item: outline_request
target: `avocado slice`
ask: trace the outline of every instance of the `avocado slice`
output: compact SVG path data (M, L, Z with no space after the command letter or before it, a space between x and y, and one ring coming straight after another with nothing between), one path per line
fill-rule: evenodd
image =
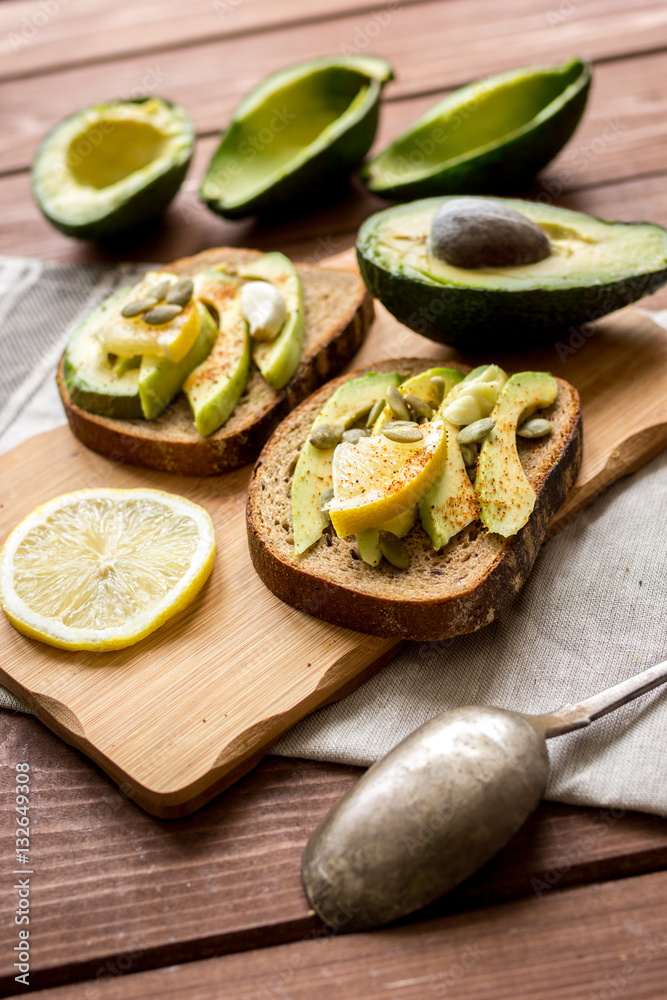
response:
M198 335L187 354L178 362L156 357L132 358L116 358L105 350L99 336L99 332L127 299L131 287L124 287L113 293L88 315L71 335L64 354L64 379L72 401L86 411L114 419L155 419L176 395L188 373L206 357L217 336L217 328L209 313L201 303L196 303Z
M212 270L201 273L195 287L195 296L215 309L219 317L220 332L209 354L188 376L183 384L183 389L190 403L197 430L201 436L207 437L223 425L232 413L247 383L250 363L250 346L248 330L241 308L240 283L238 278Z
M124 286L109 296L88 315L71 333L64 354L63 376L72 402L86 411L108 417L124 419L142 418L141 402L138 388L139 366L117 372L117 361L104 350L97 336L97 331L118 309L126 299L131 286Z
M291 492L293 530L295 551L297 555L302 554L319 539L327 523L327 516L320 510L322 494L332 486L332 463L334 448L316 449L308 438L302 447L293 476ZM327 425L344 430L368 412L376 401L383 398L388 386L398 386L401 380L400 375L393 373L370 373L344 382L327 401L312 425L310 434Z
M510 377L505 384L492 413L495 425L482 444L478 463L475 488L479 501L481 519L489 531L508 537L515 534L526 524L535 504L536 495L522 468L516 445L516 426L539 407L550 406L556 399L558 388L555 377L545 372L523 372Z
M238 272L245 278L254 278L270 282L282 293L287 306L287 318L275 340L255 342L252 348L252 358L266 382L275 389L281 389L288 383L296 371L301 360L305 338L303 289L300 278L292 262L280 252L272 252L264 255Z
M141 402L142 415L147 419L156 419L180 391L187 376L208 357L219 335L218 329L208 309L200 302L196 301L192 306L198 318L198 332L197 337L184 358L177 362L162 357L144 356L141 361L138 380L138 389Z
M510 199L504 203L540 226L549 238L552 253L540 262L521 266L460 269L434 257L429 251L429 237L434 216L446 199L432 198L390 208L372 216L361 225L357 242L357 256L361 273L369 289L400 322L431 339L476 352L501 346L509 350L555 338L559 331L601 317L655 291L667 282L667 231L657 224L608 222L556 206Z
M209 165L201 187L201 198L213 212L232 219L297 205L302 208L315 199L320 201L338 190L372 145L377 127L380 95L384 85L393 75L388 63L379 57L350 55L312 60L279 71L260 83L238 106L222 135L220 144Z
M437 391L431 379L436 376L444 380L444 399L448 396L452 388L464 378L463 373L457 369L434 367L409 378L398 387L402 395L412 394L430 405L436 411L440 404ZM373 426L372 433L377 434L385 423L394 419L394 413L387 404L377 418Z
M403 200L458 193L489 194L521 189L559 152L576 129L586 104L591 82L591 66L576 57L558 66L528 67L479 80L450 94L426 112L415 124L372 159L362 170L362 176L370 190L387 198Z
M398 538L403 538L412 528L416 519L416 508L412 508L403 512L390 520L383 523L374 528L366 529L357 533L356 538L358 552L362 560L373 567L378 566L383 556L380 544L380 531L390 532Z
M139 228L163 211L178 191L187 172L194 148L194 126L185 109L155 96L94 105L72 115L54 127L43 140L37 152L32 168L32 188L37 205L50 223L64 234L75 238L102 241Z

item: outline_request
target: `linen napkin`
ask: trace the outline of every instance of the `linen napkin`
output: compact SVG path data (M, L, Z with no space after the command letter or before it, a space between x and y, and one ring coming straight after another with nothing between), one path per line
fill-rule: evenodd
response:
M287 756L369 765L425 721L447 709L468 704L492 705L532 713L546 712L592 694L667 658L667 456L666 452L637 473L613 485L559 535L542 548L530 579L502 620L472 635L440 642L408 643L388 666L349 697L308 716L282 737L271 752ZM34 434L65 422L52 375L69 327L117 286L137 280L147 266L77 267L0 258L0 452ZM569 803L667 814L667 689L657 689L583 730L549 742L551 773L546 798ZM0 706L12 711L27 711L18 699L0 687ZM664 314L652 317L667 327Z

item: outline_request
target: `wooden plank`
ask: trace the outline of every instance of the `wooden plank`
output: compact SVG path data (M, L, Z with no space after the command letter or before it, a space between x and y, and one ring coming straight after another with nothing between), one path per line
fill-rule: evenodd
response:
M218 1000L224 982L224 1000L269 1000L276 995L294 1000L310 1000L314 995L323 1000L381 1000L422 1000L426 997L452 997L464 1000L530 1000L610 1000L622 996L632 1000L656 1000L663 997L667 972L667 938L664 901L667 890L667 873L663 872L588 886L539 898L535 896L454 916L368 933L312 938L255 952L250 956L239 954L122 977L102 973L95 981L47 991L45 1000L126 1000L187 996L193 1000Z
M118 95L157 93L183 104L192 112L199 133L218 132L240 97L269 72L292 62L348 50L371 51L386 57L396 69L396 79L385 91L391 99L455 86L469 79L528 63L561 60L578 51L589 58L604 59L667 46L667 7L652 0L637 0L630 21L624 0L589 0L561 23L551 26L548 21L554 10L552 0L540 0L528 9L524 0L513 0L491 7L489 0L450 0L384 9L386 23L380 25L373 14L344 17L328 22L325 32L319 23L285 27L241 41L231 38L170 50L121 58L103 67L90 65L19 80L7 80L0 84L0 103L5 109L0 170L20 169L30 164L38 142L54 123L85 103L107 100Z
M16 762L28 762L31 776L32 863L35 890L31 915L31 983L33 988L136 971L175 962L299 940L320 929L311 914L300 881L300 855L309 836L340 795L355 783L362 769L269 757L249 776L198 813L181 821L158 821L135 806L100 770L30 717L0 713L0 867L5 874L13 871L13 779ZM432 915L538 893L546 901L566 887L626 873L651 871L667 863L667 828L662 818L616 810L588 809L545 803L504 851L446 902L428 911ZM12 991L15 900L10 890L0 896L0 992ZM133 976L120 984L130 989ZM247 968L256 960L243 957Z
M380 22L388 4L369 3L359 4L358 0L326 0L315 7L307 0L283 0L279 6L270 0L192 0L186 5L178 0L143 0L140 5L117 4L110 0L96 0L93 11L87 0L70 0L66 5L56 2L39 7L31 0L5 0L0 6L0 79L39 75L58 67L101 62L140 51L147 52L186 46L211 40L270 31L291 24L322 22L348 14L377 16ZM91 15L101 30L91 31ZM423 0L401 0L401 6L409 5Z

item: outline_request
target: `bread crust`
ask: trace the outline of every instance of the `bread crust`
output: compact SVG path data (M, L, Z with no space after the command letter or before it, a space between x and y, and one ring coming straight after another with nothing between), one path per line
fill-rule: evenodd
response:
M299 264L297 270L304 286L306 330L306 343L302 360L294 376L283 390L275 391L268 386L253 366L247 392L226 424L208 438L202 438L196 431L187 401L181 392L158 420L119 420L88 413L72 401L63 377L64 359L60 360L57 373L57 385L71 431L83 444L117 462L192 476L218 475L254 461L270 433L295 406L345 366L363 343L374 317L373 301L359 277L352 273ZM261 252L236 248L215 248L167 265L162 269L185 275L225 262L233 274L234 267L262 256ZM329 284L337 304L335 320L326 328L317 314L309 332L308 319L318 312L317 295L325 294Z
M292 474L301 443L306 439L312 420L326 399L345 379L370 371L397 371L412 375L433 365L423 359L397 359L359 370L329 383L292 412L269 439L252 473L247 506L247 532L252 564L267 587L287 604L336 625L379 636L418 640L437 640L472 632L492 622L510 605L529 574L550 523L577 477L582 458L582 427L580 401L576 389L560 378L557 403L544 411L555 427L549 439L520 440L518 445L523 467L537 494L535 508L527 524L518 534L506 539L488 532L479 521L463 530L437 554L419 522L403 540L412 558L408 571L398 571L384 562L374 569L359 560L354 539L339 539L327 533L301 557L294 554L291 538L291 514L289 498ZM272 505L268 491L283 487Z

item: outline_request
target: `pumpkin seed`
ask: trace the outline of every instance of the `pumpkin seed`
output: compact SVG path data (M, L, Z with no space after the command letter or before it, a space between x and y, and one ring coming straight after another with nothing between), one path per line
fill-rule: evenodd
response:
M495 425L495 420L489 417L486 417L473 422L460 430L456 435L456 439L459 444L468 444L480 442L492 430Z
M403 397L405 401L414 412L420 417L430 418L433 416L434 410L427 402L412 394L407 394Z
M535 418L525 421L517 430L517 435L524 438L538 438L552 433L553 429L553 425L549 420L542 418Z
M387 402L395 417L400 420L409 420L410 416L409 411L403 396L395 386L389 386L386 394Z
M414 443L423 440L423 434L417 425L405 426L397 426L387 428L385 424L381 430L382 434L390 440L399 443Z
M444 378L440 376L434 376L429 379L434 387L435 387L437 395L437 401L438 405L443 401L446 385Z
M162 325L169 322L175 318L178 314L182 312L182 307L179 305L168 305L159 305L151 310L143 316L143 321L150 325Z
M379 543L382 554L387 561L396 568L405 570L409 568L410 560L408 553L403 543L394 533L387 531L380 531L380 536Z
M384 399L378 399L372 407L369 413L366 423L366 428L371 428L383 410L386 404Z
M158 302L163 300L171 287L171 283L170 279L165 279L157 284L151 289L150 289L148 294L152 297L156 298Z
M133 318L149 310L158 305L159 300L153 297L145 297L126 304L121 311L121 316L125 318Z
M185 277L178 280L170 289L166 297L167 304L175 304L184 307L188 304L192 297L194 288L193 282L191 278Z
M327 424L322 424L316 429L312 431L309 440L312 446L319 450L329 450L337 446L341 439L341 434L340 430Z
M383 423L383 428L408 427L413 427L417 425L417 422L413 420L395 420L391 421L387 421L384 425Z
M369 429L353 428L343 432L341 439L342 441L355 444L363 437L370 436Z
M460 445L461 454L465 463L466 467L471 467L475 465L477 461L478 455L477 449L474 445L465 443Z

